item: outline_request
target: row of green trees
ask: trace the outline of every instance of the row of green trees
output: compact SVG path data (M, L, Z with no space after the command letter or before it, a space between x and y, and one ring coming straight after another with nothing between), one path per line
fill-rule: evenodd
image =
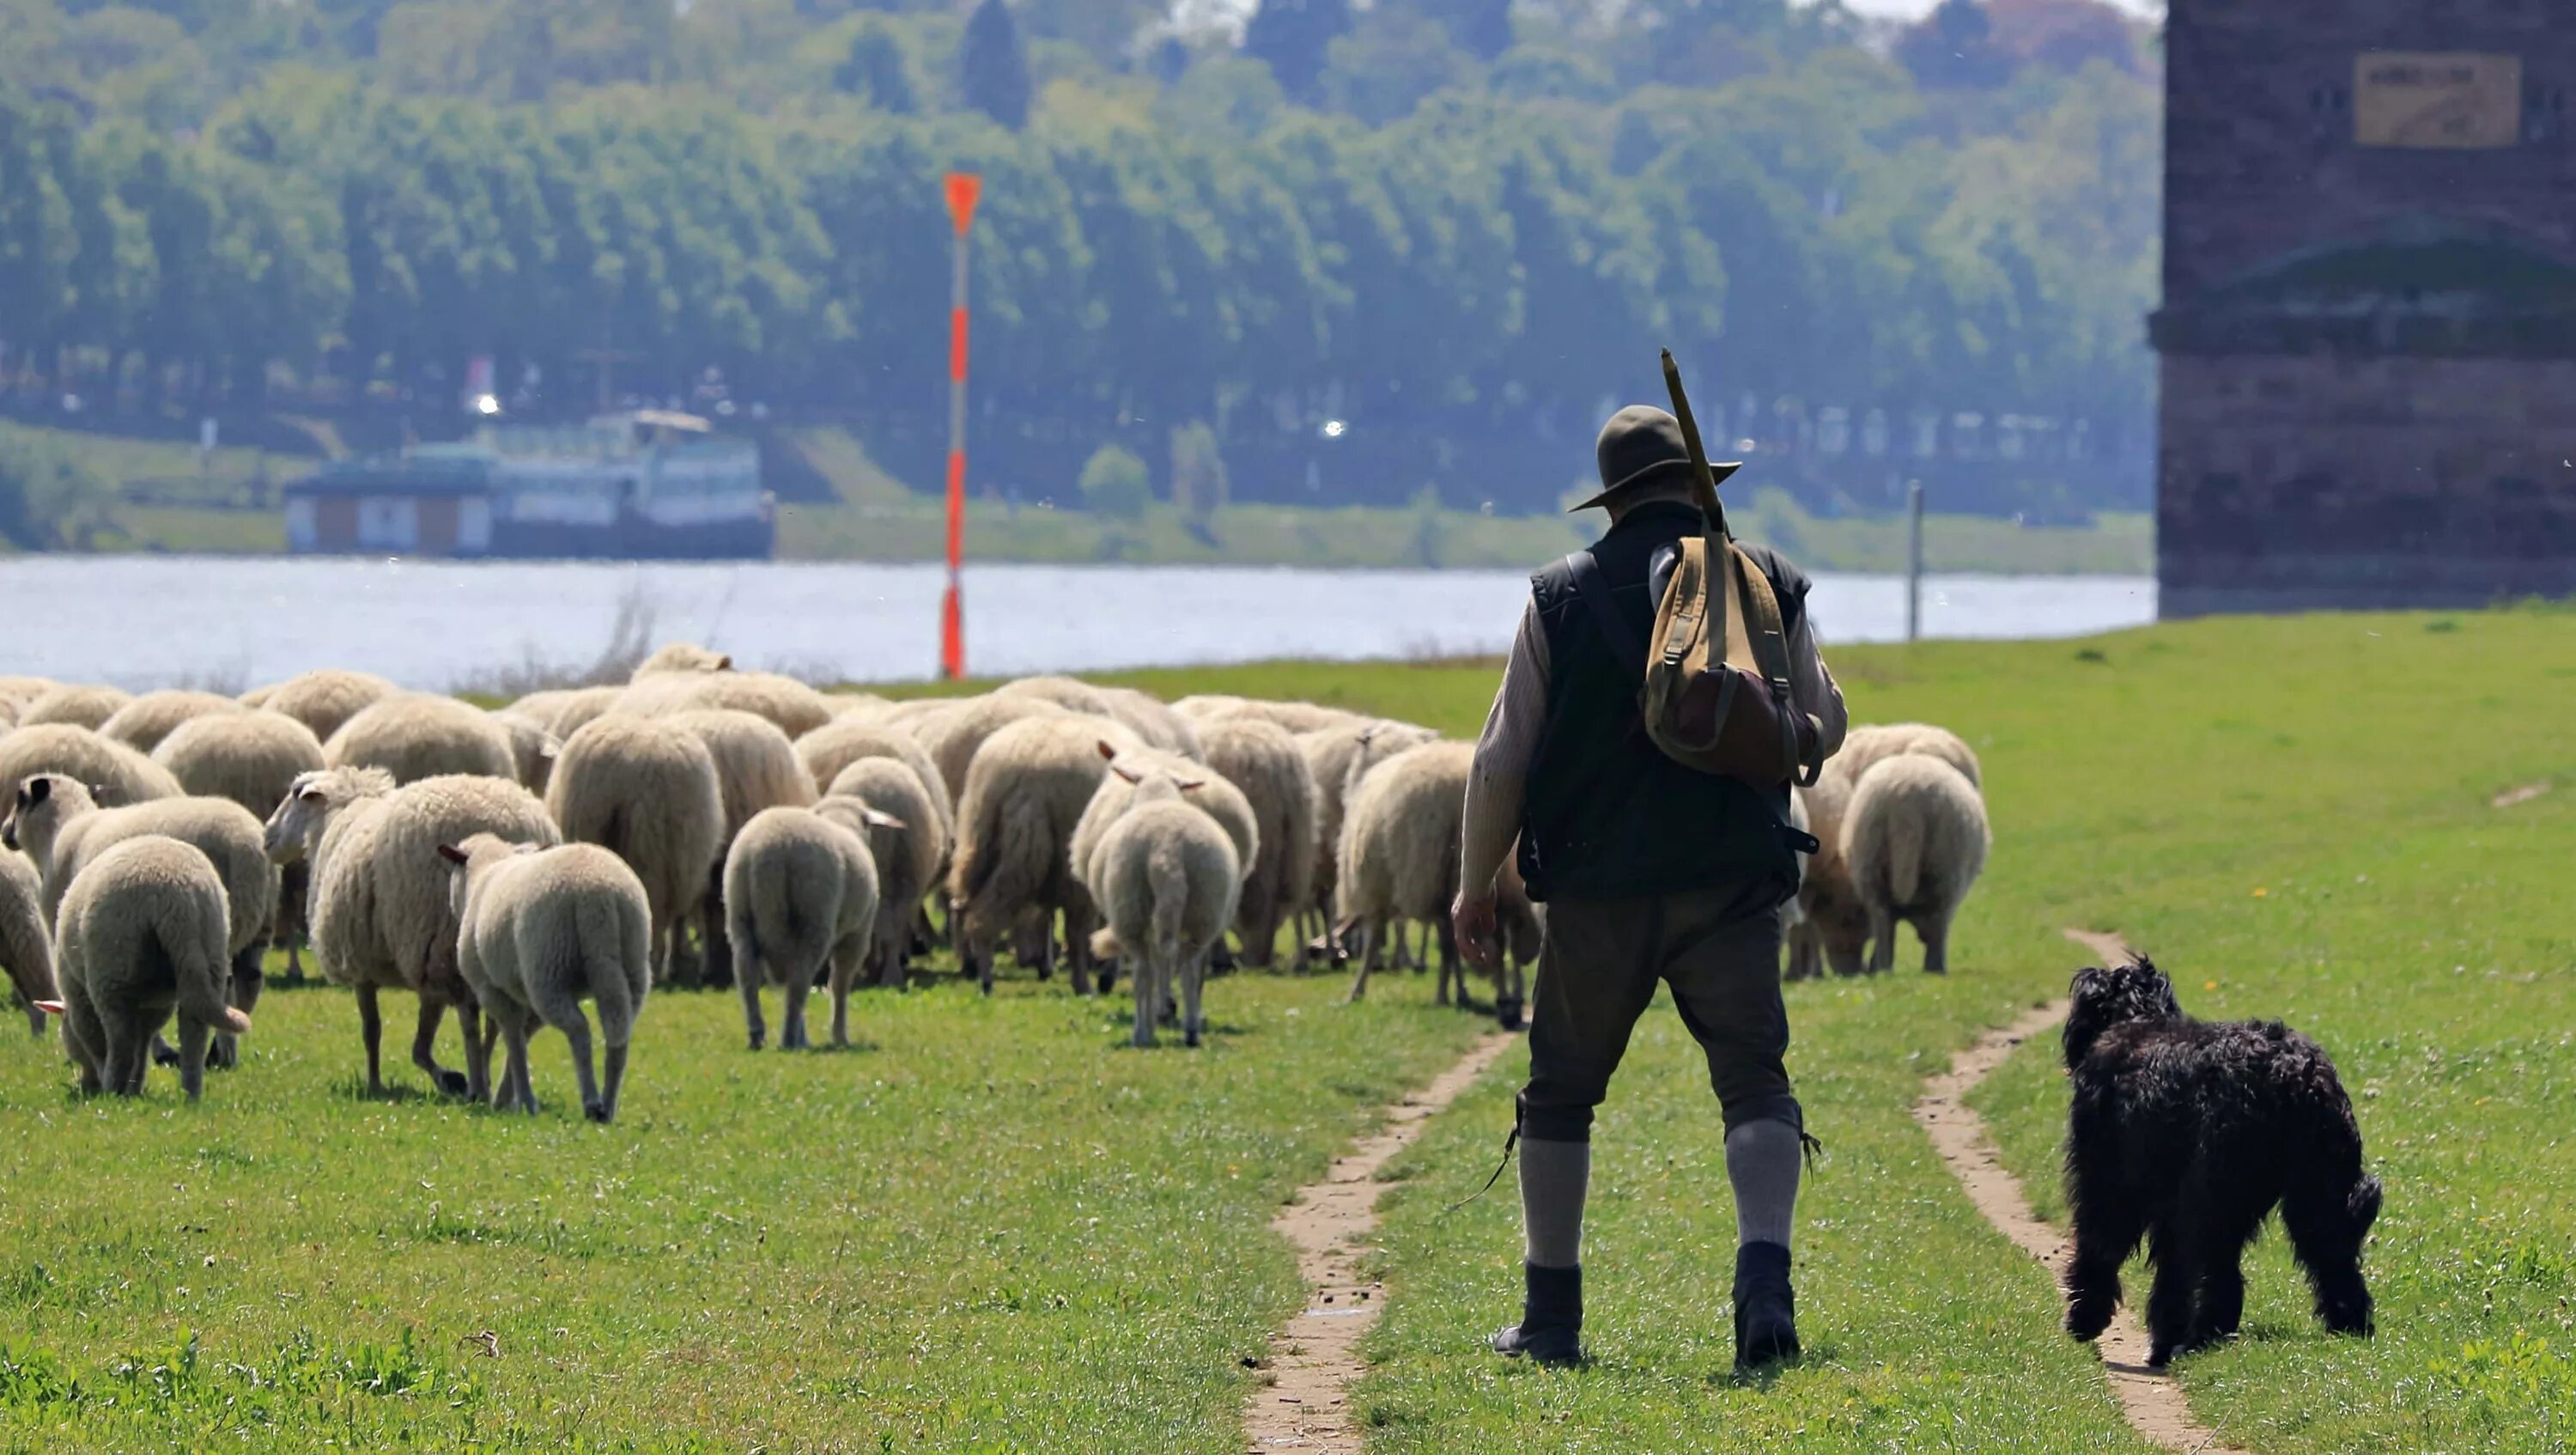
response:
M449 408L466 359L495 355L504 389L559 411L587 405L598 370L656 398L719 376L732 399L861 415L888 461L926 481L942 415L949 236L938 180L960 166L987 179L974 253L979 465L1030 470L1051 455L1063 485L1097 444L1117 438L1157 460L1173 427L1210 421L1246 495L1305 489L1320 438L1397 451L1404 465L1378 488L1401 500L1428 477L1473 500L1493 466L1543 446L1577 463L1603 401L1650 391L1655 346L1674 346L1712 399L1910 411L2016 411L2114 428L2142 419L2149 394L2140 320L2152 287L2157 111L2152 89L2113 65L2023 74L1969 118L1895 62L1840 44L1713 86L1599 93L1576 71L1515 97L1493 80L1433 92L1382 124L1293 104L1259 59L1196 54L1173 75L1050 85L1031 125L935 104L910 17L842 16L834 93L754 109L714 88L633 82L531 85L529 101L425 93L363 67L268 64L189 131L0 86L0 345L10 368L244 402L327 379ZM1564 483L1553 476L1481 491L1535 505ZM939 15L972 55L975 21Z

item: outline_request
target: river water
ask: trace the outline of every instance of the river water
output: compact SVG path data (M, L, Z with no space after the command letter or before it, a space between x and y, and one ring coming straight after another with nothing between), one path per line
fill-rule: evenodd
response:
M649 612L652 640L690 639L721 647L742 662L820 680L893 681L933 675L942 572L934 566L857 564L473 563L331 559L128 556L0 559L0 672L111 682L132 689L185 684L233 691L324 665L361 668L430 690L491 682L497 673L535 666L577 669L598 658L622 613ZM1372 659L1501 652L1507 646L1528 586L1524 574L1498 571L1335 571L1274 568L984 565L965 573L968 666L981 675L1297 658ZM1999 638L2072 636L2146 623L2156 616L2151 578L1939 575L1925 579L1924 635ZM1826 641L1888 641L1904 636L1904 581L1891 576L1820 574L1810 601Z

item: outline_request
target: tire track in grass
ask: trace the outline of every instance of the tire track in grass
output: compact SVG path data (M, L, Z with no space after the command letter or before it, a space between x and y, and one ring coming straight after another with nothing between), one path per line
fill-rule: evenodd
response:
M1383 1109L1383 1126L1337 1156L1326 1179L1300 1188L1280 1210L1270 1226L1297 1250L1300 1274L1309 1291L1302 1311L1271 1335L1266 1382L1255 1387L1245 1402L1246 1447L1257 1455L1288 1451L1358 1455L1363 1438L1349 1411L1348 1392L1367 1371L1357 1347L1380 1313L1382 1286L1361 1280L1357 1262L1377 1224L1375 1205L1383 1189L1375 1173L1419 1136L1425 1123L1474 1083L1519 1037L1494 1030L1429 1084Z
M1981 1216L2061 1278L2071 1250L2067 1237L2036 1217L2017 1177L2005 1168L1981 1118L1967 1104L1967 1096L2023 1042L2060 1024L2069 1005L2063 998L2027 1012L2010 1025L1991 1032L1955 1057L1948 1072L1929 1078L1913 1113ZM2097 1342L2105 1374L2131 1428L2153 1444L2194 1455L2250 1455L2225 1443L2193 1416L2181 1389L2165 1372L2148 1368L2149 1339L2126 1303ZM2114 964L2134 954L2117 936L2068 930L2066 936Z

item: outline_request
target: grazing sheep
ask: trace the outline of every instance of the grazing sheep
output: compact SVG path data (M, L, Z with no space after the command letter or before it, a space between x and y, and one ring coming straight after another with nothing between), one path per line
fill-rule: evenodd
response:
M912 936L922 902L937 883L949 849L947 834L926 786L912 769L891 758L862 758L843 769L815 810L865 837L878 873L881 899L869 959L878 984L903 989Z
M325 767L323 746L300 721L263 710L225 714L210 713L178 725L153 752L153 760L169 771L189 796L228 798L265 822L287 798L299 776ZM307 937L306 913L309 890L309 864L300 860L284 867L270 943L286 946L288 965L282 984L300 984L304 978L301 952Z
M866 955L878 907L879 877L866 840L843 825L805 808L781 807L762 811L737 835L724 865L724 900L750 1049L761 1050L767 1033L759 999L764 980L782 986L785 998L781 1049L811 1049L803 1011L807 996L828 966L833 1002L833 1045L847 1047L847 997Z
M305 673L245 697L245 704L298 719L326 744L343 725L367 707L402 692L394 683L373 674L336 669L326 669Z
M653 715L705 709L735 709L768 719L792 740L822 726L835 716L832 705L816 690L791 678L769 673L726 672L660 672L639 678L617 697L614 711Z
M768 719L733 709L701 709L667 715L667 721L700 738L716 762L726 827L710 877L705 917L704 980L718 987L729 983L734 958L726 942L726 920L723 907L723 861L736 834L757 814L771 807L809 807L819 795L816 784L787 735Z
M797 740L796 751L817 784L830 785L851 765L869 759L895 760L917 775L941 829L943 840L952 829L956 810L938 766L916 738L904 729L875 718L845 716Z
M1089 993L1088 938L1095 910L1072 870L1068 854L1076 827L1108 771L1101 744L1109 738L1122 750L1133 743L1116 725L1041 705L1043 714L1000 728L975 755L960 796L948 889L958 919L961 965L976 974L988 994L992 983L994 944L1027 909L1063 912L1076 992ZM1042 958L1037 968L1043 978L1052 969Z
M403 694L378 701L355 714L324 743L326 762L333 767L382 767L393 774L398 785L444 775L480 775L519 781L517 760L510 733L485 712L457 699L425 694Z
M547 709L542 719L547 729L560 743L584 726L614 710L625 689L616 685L574 690L555 696L559 699L542 705ZM528 716L537 717L536 707L526 706L527 698L519 705Z
M823 693L825 700L831 705L837 719L860 715L873 715L887 711L894 705L890 700L872 693L845 691Z
M97 729L100 736L148 755L155 753L159 744L173 731L190 720L207 715L239 715L248 711L233 699L207 692L168 690L145 693L122 706Z
M880 715L884 721L910 727L983 699L979 697L929 697L897 702L882 710Z
M1303 702L1282 702L1215 695L1185 698L1172 705L1174 710L1204 726L1207 722L1232 718L1249 718L1272 722L1294 733L1313 732L1368 720L1360 713Z
M1258 860L1262 847L1261 820L1250 799L1233 783L1208 771L1205 765L1135 746L1132 742L1103 737L1096 750L1118 770L1104 777L1078 823L1069 849L1077 879L1087 874L1089 860L1106 831L1130 806L1136 780L1156 770L1189 784L1188 803L1214 820L1225 831L1241 865L1247 869Z
M169 770L129 748L106 740L85 729L65 723L16 728L0 740L0 792L40 773L59 773L95 789L106 789L114 801L132 803L183 796L184 789Z
M638 665L631 675L632 680L654 675L689 673L710 673L732 670L733 664L731 656L692 643L674 642L659 648Z
M1239 900L1237 926L1245 964L1258 968L1272 964L1280 924L1310 902L1316 854L1317 789L1308 761L1292 734L1273 722L1239 717L1210 722L1202 733L1207 766L1242 792L1255 813L1259 842ZM1294 955L1297 969L1304 969L1307 949L1301 940Z
M356 990L370 1094L382 1095L380 990L411 990L421 1002L412 1059L443 1094L483 1099L488 1093L488 1063L478 1010L456 964L458 926L445 879L426 869L437 849L483 833L551 848L562 840L544 804L508 778L448 775L397 788L384 770L343 767L305 775L267 825L267 850L275 862L310 861L313 891L310 911L313 946L326 978ZM459 1004L468 1054L464 1073L439 1067L433 1054L439 1025L449 1004Z
M1193 761L1204 761L1204 748L1197 726L1191 720L1142 690L1120 687L1105 687L1098 689L1108 702L1111 715L1149 748Z
M14 704L21 709L28 703L61 685L53 679L23 675L0 675L0 700Z
M685 924L697 917L724 842L726 821L719 774L713 755L697 736L667 720L610 713L575 732L558 755L545 803L566 840L598 844L623 857L644 885L651 910L656 979L668 982L677 966L693 984L698 972L677 955Z
M1837 758L1845 762L1850 779L1856 783L1862 773L1882 759L1903 752L1939 758L1959 771L1973 787L1982 788L1981 763L1963 740L1945 728L1923 723L1867 725L1849 730Z
M245 1012L255 1009L263 985L262 958L276 918L280 876L265 854L261 821L228 799L181 797L102 809L80 781L60 774L37 774L20 781L6 824L0 824L0 844L25 852L43 881L39 901L45 917L59 926L60 905L81 874L114 845L143 836L162 836L188 843L206 856L218 872L227 895L231 1001ZM227 1037L218 1043L216 1064L230 1066L236 1058Z
M587 689L543 689L525 693L494 711L509 713L535 723L551 732L554 718ZM607 688L612 697L620 688Z
M1503 1029L1517 1031L1523 1026L1529 968L1539 959L1544 937L1543 910L1529 899L1525 883L1516 866L1517 853L1507 855L1496 882L1496 949L1502 960L1490 977L1495 982L1497 1018ZM1473 966L1461 955L1454 964L1443 963L1441 976L1455 979L1458 1006L1469 1007L1464 977Z
M250 1017L226 1002L228 926L225 887L212 862L193 845L149 835L116 844L87 866L61 905L58 946L67 1049L80 1072L82 1090L132 1096L141 1094L151 1044L175 1010L181 1027L178 1060L182 1089L192 1103L201 1097L210 1034L236 1036L250 1031Z
M933 760L948 796L958 807L960 822L957 834L963 836L962 824L969 768L985 742L1003 730L1025 720L1068 716L1065 710L1040 698L988 696L964 700L914 721L910 728Z
M18 854L0 854L0 971L8 975L16 1002L26 1015L32 1035L42 1036L45 1028L44 1005L57 999L51 944L41 900L41 884L33 864Z
M1183 799L1194 785L1157 768L1140 773L1121 764L1111 770L1133 785L1126 809L1106 831L1088 862L1088 886L1108 924L1091 946L1100 956L1121 953L1134 958L1132 1045L1147 1048L1155 1043L1154 1022L1177 988L1185 1046L1201 1044L1201 994L1209 953L1234 918L1244 872L1230 839L1212 818Z
M560 741L545 723L513 707L489 713L490 720L507 734L511 746L516 780L531 792L542 796L550 778L553 761L560 749Z
M1388 720L1365 719L1297 735L1298 746L1308 761L1317 792L1315 867L1310 876L1310 902L1296 907L1301 919L1310 912L1317 921L1314 936L1300 931L1301 942L1323 938L1338 885L1340 836L1348 795L1367 771L1387 758L1439 739L1430 730Z
M131 695L111 686L70 684L55 687L35 697L22 708L17 721L20 726L69 725L95 732L134 699Z
M1346 803L1339 853L1336 940L1346 943L1356 931L1352 953L1358 963L1348 998L1362 999L1386 930L1407 919L1435 925L1445 961L1456 957L1447 915L1457 892L1464 795L1474 749L1472 744L1439 742L1416 747L1379 763L1362 777ZM1436 1003L1447 1004L1448 975L1442 975Z
M516 1103L527 1115L536 1115L528 1055L529 1037L540 1023L562 1030L570 1045L585 1116L601 1124L613 1121L621 1095L632 1031L650 990L650 916L643 887L629 868L609 851L587 844L542 848L482 833L436 850L450 865L449 904L458 924L458 971L508 1047L505 1071L492 1096L496 1108ZM579 1003L593 1001L605 1050L604 1083L594 1075L589 1025Z
M1946 940L1951 921L1981 871L1991 840L1982 800L1963 774L1938 758L1904 752L1881 760L1858 778L1841 829L1841 850L1869 924L1872 972L1892 969L1895 956L1895 926L1900 919L1914 925L1924 947L1926 972L1946 971Z
M1854 786L1865 771L1887 757L1908 751L1934 756L1960 770L1973 786L1980 781L1978 760L1960 739L1944 730L1924 724L1863 725L1849 730L1843 748L1825 764L1817 783L1798 792L1797 801L1807 815L1806 828L1819 840L1820 849L1804 867L1793 920L1784 924L1789 979L1819 975L1828 964L1837 975L1858 975L1863 969L1870 924L1842 852L1842 826Z

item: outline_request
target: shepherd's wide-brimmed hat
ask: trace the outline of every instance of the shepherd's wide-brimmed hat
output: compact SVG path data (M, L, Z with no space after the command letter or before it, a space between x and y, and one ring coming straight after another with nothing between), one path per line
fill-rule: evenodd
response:
M1689 470L1690 455L1677 418L1665 410L1642 404L1621 408L1604 426L1596 443L1596 459L1603 487L1597 494L1570 508L1570 513L1604 505L1618 493ZM1721 484L1741 467L1741 462L1712 462L1710 468L1716 482Z

